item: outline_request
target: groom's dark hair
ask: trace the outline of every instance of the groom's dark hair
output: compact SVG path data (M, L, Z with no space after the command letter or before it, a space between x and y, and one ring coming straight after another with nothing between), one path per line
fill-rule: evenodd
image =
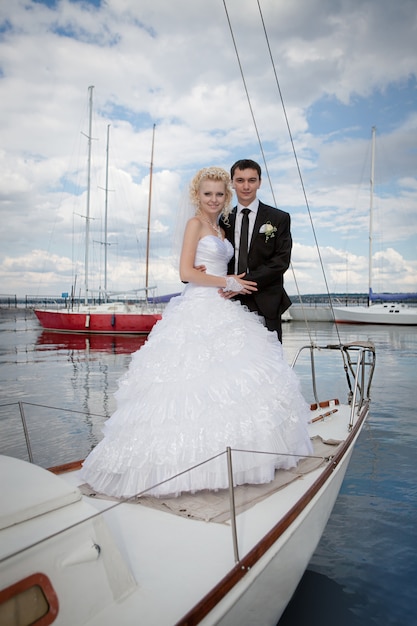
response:
M261 169L260 165L256 162L250 159L242 159L237 161L232 165L231 170L231 178L232 180L236 169L244 170L247 169L255 169L259 175L259 179L261 179Z

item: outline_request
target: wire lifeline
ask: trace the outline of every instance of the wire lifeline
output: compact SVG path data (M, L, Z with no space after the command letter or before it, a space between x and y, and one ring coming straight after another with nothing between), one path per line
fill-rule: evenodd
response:
M325 284L333 319L335 321L335 316L327 279L315 229L304 183L303 178L296 151L292 134L280 85L265 23L259 0L257 0L258 7L264 33L279 95L293 152L305 202L309 217L314 239ZM250 98L238 50L225 0L223 0L223 3L229 28L239 67L248 103L255 129L270 187L275 205L277 205L263 147ZM291 268L296 286L298 295L301 305L303 305L296 278L293 266L291 261ZM335 324L339 345L340 347L342 343L338 327ZM305 319L307 330L312 344L312 338L309 326ZM345 358L342 350L340 350L344 364Z

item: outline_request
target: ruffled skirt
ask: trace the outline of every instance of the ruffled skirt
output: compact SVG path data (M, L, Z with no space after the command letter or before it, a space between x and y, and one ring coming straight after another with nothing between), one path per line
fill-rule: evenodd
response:
M104 438L89 455L83 465L82 478L99 492L112 496L129 497L147 490L145 495L174 495L206 489L221 489L229 486L225 449L232 448L234 484L265 483L273 480L275 469L295 466L299 457L311 453L311 446L307 430L310 409L302 396L297 377L284 359L281 345L276 336L265 328L256 314L250 313L237 302L223 299L214 289L188 285L183 294L170 301L161 320L154 327L143 347L133 354L129 369L121 379L116 393L117 409L104 426ZM182 473L194 466L198 466L190 472Z

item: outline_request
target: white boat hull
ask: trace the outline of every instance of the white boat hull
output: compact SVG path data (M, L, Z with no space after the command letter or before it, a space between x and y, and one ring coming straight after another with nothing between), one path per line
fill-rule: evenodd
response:
M106 500L95 501L84 497L57 509L49 519L47 527L35 520L31 521L33 547L26 552L23 559L20 555L8 562L7 581L14 582L39 571L48 577L57 595L59 609L54 623L65 625L73 623L95 626L112 626L116 623L136 626L138 613L146 626L165 626L193 624L234 626L275 625L294 592L320 539L338 494L349 460L354 441L349 450L321 488L314 493L314 485L324 470L317 470L306 478L311 494L306 496L304 480L297 480L284 491L279 491L237 517L237 531L240 549L243 554L238 564L234 564L230 525L176 518L169 513L146 509L138 504L125 504L78 526L77 521L90 517L112 503ZM6 552L18 547L20 527L7 532ZM75 523L74 527L61 536L53 536L64 519L66 524ZM301 509L293 522L285 518L293 507ZM77 483L77 473L66 475L66 481ZM35 544L46 532L51 536L46 543ZM2 571L2 587L7 578Z
M329 322L333 321L332 311L330 305L308 305L292 304L289 310L289 316L292 321L311 322Z
M224 602L219 604L201 624L207 626L217 624L224 626L252 626L256 624L275 626L284 611L297 587L320 540L337 497L351 456L351 452L345 456L343 464L339 465L333 476L331 485L327 485L318 492L309 505L297 519L297 523L286 531L282 536L245 576L241 583L235 586Z
M347 307L334 307L335 321L337 323L370 324L399 325L417 325L417 308L412 307L402 304L393 304L387 303L385 304L375 304L368 307L359 306Z
M341 486L355 441L360 431L359 426L342 452L339 461L317 469L277 491L248 510L237 515L237 537L241 556L238 563L234 562L230 522L220 523L189 519L136 504L125 503L113 508L114 502L104 499L97 500L84 496L60 505L43 520L45 513L3 530L2 558L20 547L23 533L24 543L34 544L28 550L7 560L7 569L1 569L2 586L21 580L38 570L48 577L58 598L56 624L78 623L90 626L137 625L137 616L148 626L167 626L192 624L234 626L275 625L291 598L321 537ZM322 422L312 426L312 433L338 437L346 425L346 414L337 416L332 424ZM62 494L72 493L78 482L78 472L71 472L61 477L49 476L63 484ZM73 526L61 535L54 536L59 527ZM36 476L36 483L42 484L41 476ZM106 509L110 509L97 517L91 517ZM28 500L28 494L21 490L22 496ZM33 492L33 483L26 486ZM30 527L30 540L26 535Z

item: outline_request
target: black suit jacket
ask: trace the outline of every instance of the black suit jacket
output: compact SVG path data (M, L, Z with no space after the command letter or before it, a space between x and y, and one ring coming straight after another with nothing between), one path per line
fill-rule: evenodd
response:
M284 289L284 283L283 276L290 264L292 245L292 240L290 228L290 215L283 211L259 202L259 206L249 247L248 258L248 272L244 278L257 282L258 291L253 294L252 298L260 315L271 320L277 319L277 327L280 326L280 319L283 312L289 308L291 301ZM235 248L235 223L237 211L236 206L229 216L229 224L221 223L229 241ZM273 236L266 240L266 235L259 232L261 226L269 223L277 229ZM229 264L228 274L235 274L235 262L233 257ZM239 296L240 301L245 305L245 296Z

